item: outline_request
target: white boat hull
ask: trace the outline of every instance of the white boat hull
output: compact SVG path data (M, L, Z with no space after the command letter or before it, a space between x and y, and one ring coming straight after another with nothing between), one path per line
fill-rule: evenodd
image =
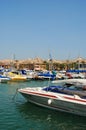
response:
M6 83L11 79L6 78L0 78L0 83Z
M67 83L65 82L70 83L77 83L86 84L86 79L81 79L77 78L79 79L69 79L57 80L52 81L52 83Z

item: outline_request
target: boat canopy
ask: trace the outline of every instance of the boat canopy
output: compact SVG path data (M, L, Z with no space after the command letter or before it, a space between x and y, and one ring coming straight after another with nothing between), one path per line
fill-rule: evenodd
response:
M67 70L66 72L78 73L86 73L86 70L77 70L73 69L75 70Z

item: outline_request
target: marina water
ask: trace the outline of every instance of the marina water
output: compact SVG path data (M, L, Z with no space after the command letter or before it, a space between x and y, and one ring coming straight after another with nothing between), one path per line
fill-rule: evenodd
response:
M6 83L0 83L0 130L86 130L86 117L83 117L67 113L59 112L60 111L49 110L49 109L37 106L26 101L23 96L18 93L16 95L16 92L17 88L32 87L30 86L34 87L39 86L43 86L48 85L48 82L46 81L29 81L27 82L11 82L4 84Z

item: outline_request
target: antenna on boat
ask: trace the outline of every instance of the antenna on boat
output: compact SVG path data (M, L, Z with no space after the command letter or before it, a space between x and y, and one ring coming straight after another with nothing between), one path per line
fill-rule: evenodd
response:
M53 67L52 62L53 61L52 58L51 53L49 53L49 72L52 71ZM48 86L50 86L50 83L51 77L49 77Z
M53 68L53 67L52 60L53 62L52 58L51 53L49 53L49 70L50 72Z
M48 86L50 86L50 78L49 76Z

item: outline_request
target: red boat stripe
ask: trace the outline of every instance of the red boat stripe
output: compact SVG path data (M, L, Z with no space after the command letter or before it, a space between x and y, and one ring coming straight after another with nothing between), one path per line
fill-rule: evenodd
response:
M71 100L83 102L86 102L86 100L78 99L76 99L69 97L64 96L64 98Z
M43 94L35 92L32 92L22 91L27 93L30 94L36 94L40 96L44 96L52 98L59 98L56 96L47 94ZM86 102L86 100L78 99L70 97L64 96L65 99L67 99L75 101Z
M36 94L40 96L45 96L53 98L58 98L56 96L47 94L44 94L33 92L22 91L27 93L30 94Z

